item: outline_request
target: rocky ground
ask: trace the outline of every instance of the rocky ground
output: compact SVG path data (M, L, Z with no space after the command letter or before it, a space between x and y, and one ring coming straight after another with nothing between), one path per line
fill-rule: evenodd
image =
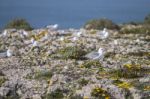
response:
M13 52L13 56L4 58L0 58L0 99L150 99L150 31L131 31L144 27L138 26L125 26L120 30L108 30L109 34L109 37L103 40L101 40L99 35L97 34L98 30L71 29L65 30L53 30L45 28L41 29L37 29L32 31L28 31L28 35L23 34L23 30L7 30L7 35L1 34L0 41L0 51L4 53L7 49L11 49ZM100 48L104 48L104 58L99 60L94 60L86 59L84 56L92 51L96 51ZM34 47L31 41L32 38L37 41L37 45ZM82 35L76 35L81 31Z

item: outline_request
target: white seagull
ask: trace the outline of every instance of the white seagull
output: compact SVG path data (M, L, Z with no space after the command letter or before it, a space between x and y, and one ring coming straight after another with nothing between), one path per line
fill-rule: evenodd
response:
M78 36L77 38L76 36L72 38L73 43L74 42L78 40Z
M37 41L34 41L33 43L33 47L37 47L39 45Z
M82 32L80 30L78 33L77 31L77 35L79 38L82 34Z
M104 49L103 48L99 48L98 52L94 52L94 51L86 55L85 57L89 59L95 60L99 59L103 59L104 55Z
M106 28L104 28L103 31L98 32L98 36L99 35L101 39L106 39L109 35L109 33L108 33Z
M53 24L55 25L49 25L46 27L52 30L57 30L58 28L58 24Z
M60 41L64 41L64 37L62 36L60 39Z
M38 41L34 40L34 38L31 38L31 42L33 46L33 47L37 47L39 44L38 45Z
M35 40L33 39L35 38L31 38L31 43L33 44Z
M11 57L13 55L13 51L10 49L8 49L6 53L7 57Z
M24 30L22 31L23 35L28 36L28 32Z
M3 36L6 36L8 32L9 31L5 30L3 32Z
M10 49L6 50L8 51L2 52L0 54L0 58L2 58L11 57L13 55L13 51Z

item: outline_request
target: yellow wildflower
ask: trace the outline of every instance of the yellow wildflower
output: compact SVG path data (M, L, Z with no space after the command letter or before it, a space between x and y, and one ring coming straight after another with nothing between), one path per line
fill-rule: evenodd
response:
M150 90L150 86L145 86L144 89L146 91Z
M127 88L127 89L132 87L133 86L129 83L127 82L123 82L119 84L118 83L118 87L123 88Z
M110 99L110 97L108 96L106 96L105 99Z
M88 96L84 96L83 99L89 99L89 97Z

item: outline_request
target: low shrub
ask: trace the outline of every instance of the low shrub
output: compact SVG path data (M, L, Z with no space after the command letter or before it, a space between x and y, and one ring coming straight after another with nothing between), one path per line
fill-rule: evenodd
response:
M18 29L32 30L33 29L28 22L24 19L18 18L20 19L14 19L8 23L5 27L5 29L15 29L13 28Z
M86 51L85 51L81 48L77 46L69 46L71 47L67 47L59 50L58 53L61 55L63 59L82 59L83 57L86 53Z
M114 29L119 29L119 26L111 21L112 20L106 19L95 19L88 21L84 26L84 28L89 29L93 29L102 30L103 28Z
M143 77L143 76L147 75L150 70L149 68L146 68L142 67L138 64L126 64L120 69L110 71L110 73L113 77L120 78L124 78L128 79L135 78Z
M123 34L146 34L150 35L150 26L144 25L142 27L130 28L131 29L126 28L119 31Z

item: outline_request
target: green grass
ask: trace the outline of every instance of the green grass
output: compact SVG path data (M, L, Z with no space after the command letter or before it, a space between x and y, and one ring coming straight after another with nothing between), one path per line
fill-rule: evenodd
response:
M46 94L43 98L44 99L63 99L64 95L63 96L63 91L59 89L56 89L56 90L50 93Z
M59 54L61 55L63 59L77 59L78 60L83 59L83 57L87 52L80 47L78 46L69 46L71 47L67 47L59 50L58 53Z
M83 64L82 63L80 67L83 68L88 68L95 67L103 69L101 63L97 60L87 60L89 61L85 61Z
M150 68L145 68L140 66L136 64L125 64L124 67L121 68L116 70L111 70L109 73L112 77L121 78L131 79L136 78L142 77L146 75L150 72Z
M6 80L6 78L2 76L0 76L0 88L2 85Z
M99 87L95 87L93 90L92 88L91 95L92 96L98 99L110 99L110 97L109 93L105 90Z
M36 73L31 75L31 73L29 76L28 74L26 78L29 79L44 80L48 80L51 79L52 75L52 72L50 71L37 71L39 72L34 72Z

